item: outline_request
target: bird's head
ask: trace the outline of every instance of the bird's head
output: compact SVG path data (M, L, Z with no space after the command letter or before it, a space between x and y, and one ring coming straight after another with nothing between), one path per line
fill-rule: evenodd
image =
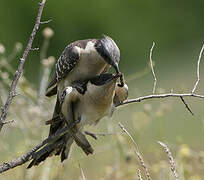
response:
M118 65L120 60L120 51L118 47L112 38L109 37L105 35L104 36L102 39L98 39L96 42L95 47L96 50L102 58L116 70L116 73L119 73L119 69Z

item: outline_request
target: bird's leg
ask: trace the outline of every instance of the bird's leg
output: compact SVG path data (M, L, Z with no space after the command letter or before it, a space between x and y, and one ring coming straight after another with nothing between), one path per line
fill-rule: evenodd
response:
M76 128L75 128L78 123L80 123L81 119L80 115L77 119L75 119L74 114L74 106L73 101L70 106L70 110L71 110L72 117L68 123L67 121L67 126L74 131L77 131Z
M96 140L98 139L96 135L95 134L88 131L84 131L85 134L90 136Z

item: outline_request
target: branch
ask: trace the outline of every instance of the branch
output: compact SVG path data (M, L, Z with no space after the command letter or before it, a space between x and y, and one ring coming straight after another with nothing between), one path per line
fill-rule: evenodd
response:
M4 163L0 165L0 173L1 173L8 170L17 167L15 166L19 166L29 161L33 153L37 150L43 146L42 143L40 144L39 145L35 147L27 153L19 157L14 159L9 162L4 162Z
M20 58L20 60L17 71L15 72L13 80L11 86L9 94L5 104L2 110L2 113L0 117L0 131L5 123L4 123L11 103L14 96L16 87L20 77L21 76L24 64L29 53L32 48L32 44L36 34L39 28L41 18L44 6L46 2L46 0L42 0L42 3L41 1L38 13L34 27L31 34L26 48L23 54L22 58Z
M189 112L193 115L194 115L187 103L185 102L184 97L189 97L200 98L204 99L204 95L194 94L196 93L194 93L200 80L200 63L203 51L204 51L204 43L203 45L200 52L197 65L197 81L196 81L192 91L189 93L185 93L181 94L177 93L173 93L173 90L170 91L172 92L165 94L160 94L154 95L155 91L157 80L154 70L153 66L152 55L153 49L155 45L154 41L153 44L150 50L150 64L152 72L154 79L154 83L152 95L150 95L139 97L134 99L130 99L120 103L116 107L127 104L135 102L140 102L144 100L160 98L176 97L181 99L181 100Z
M145 174L147 178L147 180L151 180L151 179L148 168L147 167L143 159L143 158L140 153L136 143L133 138L130 134L120 122L119 121L119 125L122 130L127 134L133 143L135 148L135 152L139 160L142 167L143 167Z
M150 65L154 80L153 90L152 93L155 94L156 87L157 81L157 80L154 70L153 66L152 55L153 49L155 45L154 41L153 44L150 50Z
M197 81L196 81L194 86L192 90L192 95L194 93L200 80L200 63L203 51L204 51L204 43L203 45L200 52L197 64Z
M65 127L61 129L57 132L57 133L47 138L27 153L17 158L12 160L9 162L5 162L0 165L0 173L1 173L8 170L17 167L15 166L19 166L23 164L24 164L30 160L31 160L31 158L34 152L36 151L45 145L45 144L50 143L54 141L64 134L69 132L70 128L73 128L71 127Z
M117 105L117 107L123 105L136 102L140 102L145 100L154 99L162 98L175 97L179 98L182 97L191 97L204 99L204 95L195 94L189 93L182 94L166 93L168 94L164 94L150 95L144 96L133 99L130 99L123 102Z
M9 124L14 122L14 120L10 120L8 121L4 121L3 124Z

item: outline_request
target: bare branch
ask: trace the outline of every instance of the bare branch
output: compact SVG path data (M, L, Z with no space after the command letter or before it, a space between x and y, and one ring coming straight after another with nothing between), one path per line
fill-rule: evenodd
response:
M133 99L130 99L123 102L117 105L117 107L123 105L131 103L145 101L143 100L156 99L162 98L175 97L179 98L182 97L191 97L204 99L204 95L194 94L190 93L180 94L166 93L168 94L164 94L150 95L144 96Z
M29 39L26 49L24 51L22 58L20 60L17 71L15 72L8 97L4 106L3 109L2 113L0 117L0 132L4 124L6 117L8 113L9 108L13 98L13 95L15 91L17 84L22 73L23 67L27 57L32 47L32 44L36 34L39 28L41 18L44 6L46 2L46 0L42 0L42 3L41 1L39 9L35 24Z
M194 93L200 80L200 63L203 51L204 51L204 43L203 45L200 52L197 64L197 81L196 81L194 86L192 90L192 95Z
M170 150L167 145L159 141L158 142L164 149L169 158L169 162L171 167L171 171L172 171L174 176L176 180L178 180L178 176L175 165L174 159Z
M148 168L147 167L143 159L143 158L140 153L137 145L133 138L130 134L120 122L119 121L119 125L122 130L127 134L133 143L135 148L135 152L139 160L141 165L143 168L146 176L148 180L152 180L151 179Z
M142 180L142 176L141 175L140 169L138 169L138 180Z
M154 80L153 90L152 93L155 94L156 87L157 81L157 80L154 70L152 58L153 49L155 45L154 41L153 44L150 50L150 65L152 73Z
M9 162L4 162L4 163L0 165L0 173L1 173L8 170L17 167L15 166L19 166L29 161L33 153L41 147L43 146L40 143L39 145L35 147L27 153L17 158L12 160Z
M80 162L79 165L81 176L82 180L86 180L86 178L84 174L83 170L80 165Z
M10 120L8 121L4 121L3 124L7 124L15 122L14 120Z
M155 91L157 80L154 70L153 66L152 55L153 49L155 45L154 41L153 44L150 50L150 64L152 72L154 79L153 95L149 95L141 97L134 99L130 99L123 102L117 105L118 106L119 106L135 102L140 102L144 100L150 99L161 98L176 97L180 98L189 112L193 115L194 115L192 111L186 102L185 103L184 97L204 98L204 95L194 94L196 93L194 93L200 80L200 63L203 51L204 51L204 43L203 45L200 52L197 65L197 80L195 84L191 93L178 94L174 93L173 94L173 89L171 89L170 93L164 94L160 94L154 95Z
M181 101L182 101L189 112L193 115L194 115L194 114L188 105L185 101L183 97L181 95L180 97Z
M15 166L19 166L26 163L27 162L31 159L33 153L45 145L45 144L50 143L54 141L64 134L69 132L71 130L69 129L74 127L63 127L65 128L60 129L57 133L47 138L31 150L27 153L17 158L12 160L9 162L5 162L0 165L0 173L1 173L8 170L17 167Z

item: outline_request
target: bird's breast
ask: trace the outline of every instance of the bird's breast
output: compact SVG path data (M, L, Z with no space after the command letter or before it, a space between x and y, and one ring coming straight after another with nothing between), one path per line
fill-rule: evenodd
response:
M105 103L104 103L99 99L96 101L88 97L84 96L85 100L81 101L80 108L81 123L80 123L82 126L89 125L97 124L99 121L101 119L106 116L107 116L111 113L113 105L112 101Z

